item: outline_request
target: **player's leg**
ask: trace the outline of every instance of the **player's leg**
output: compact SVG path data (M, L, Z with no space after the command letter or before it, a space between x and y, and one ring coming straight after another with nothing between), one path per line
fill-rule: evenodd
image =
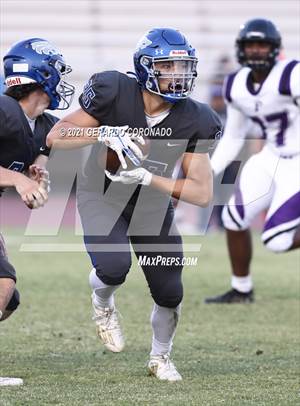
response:
M15 288L16 279L16 275L15 271L13 267L8 261L5 246L4 239L0 233L0 322L6 319L15 311L19 304L19 292ZM22 385L24 381L20 378L8 377L0 377L0 386L9 386Z
M93 318L96 323L97 334L109 351L120 352L124 347L124 339L118 319L118 313L114 303L114 293L119 286L124 282L131 265L131 257L129 243L126 233L128 226L128 222L121 215L107 235L99 235L106 227L108 221L114 214L115 209L97 199L87 198L84 203L81 197L79 210L85 235L84 239L87 251L91 259L93 268L90 273L89 280L92 291ZM115 247L121 246L120 251Z
M16 273L14 267L9 263L5 246L4 239L0 233L0 321L7 319L19 305L19 294L15 287L16 281Z
M223 223L226 230L227 243L232 272L231 285L232 289L221 295L205 299L205 303L246 303L254 301L253 290L253 284L250 271L250 267L252 256L252 246L250 225L255 216L270 205L273 194L273 177L270 173L275 174L276 166L278 162L278 158L274 159L264 151L251 157L243 169L238 187L236 189L234 194L229 201L228 205L224 207L222 215ZM267 165L272 169L266 169Z
M295 156L294 158L281 158L278 165L275 182L275 188L274 197L266 217L264 228L262 236L262 240L267 248L276 253L289 251L300 247L300 180L299 176L300 158Z
M181 277L182 269L182 260L183 254L181 237L177 235L168 236L168 232L173 218L173 210L169 208L160 236L132 237L131 240L133 247L138 258L147 258L148 262L141 266L147 280L154 303L153 309L150 318L153 332L150 356L150 360L148 365L149 371L159 379L164 380L174 381L182 379L176 368L170 359L170 355L179 318L180 312L180 306L183 295L183 289ZM154 250L157 243L157 252L143 251L135 247L142 244L151 244ZM168 244L178 247L175 252L168 251Z
M290 246L290 250L291 250L295 249L300 248L300 227L299 225L295 231L295 233L293 239L293 243L291 247Z

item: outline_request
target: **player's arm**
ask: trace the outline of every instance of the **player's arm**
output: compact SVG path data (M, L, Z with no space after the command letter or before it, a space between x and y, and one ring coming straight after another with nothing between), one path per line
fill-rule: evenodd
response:
M152 177L150 186L172 196L172 197L203 207L207 207L212 198L213 192L212 172L209 157L207 153L185 153L182 162L182 168L185 178L176 180L154 175Z
M99 135L96 130L91 130L94 128L99 127L100 123L92 116L84 111L84 110L80 108L74 112L69 114L64 118L60 120L54 125L49 133L48 132L46 143L49 148L60 149L68 149L77 148L96 143Z
M183 200L190 203L204 207L208 206L212 198L213 187L212 186L212 174L209 157L207 153L185 153L182 162L182 166L185 178L176 180L155 175L143 168L139 168L129 171L121 171L119 175L114 175L105 170L105 172L108 178L115 182L120 182L124 184L140 183L140 184L152 187L175 198Z
M44 205L48 198L46 190L40 186L38 182L28 178L27 176L23 174L0 166L0 187L14 187L21 197L24 202L29 206L36 208Z
M242 147L244 143L247 129L247 117L237 109L230 104L227 104L227 118L225 127L223 135L217 146L217 147L211 159L211 164L214 174L217 175L224 171L227 166L236 158Z

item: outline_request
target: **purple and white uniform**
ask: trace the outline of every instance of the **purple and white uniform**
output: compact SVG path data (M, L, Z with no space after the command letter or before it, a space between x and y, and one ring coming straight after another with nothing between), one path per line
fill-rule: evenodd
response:
M227 120L223 136L212 158L212 167L216 175L222 172L228 164L233 161L244 144L249 126L249 121L257 124L261 129L262 136L265 140L265 145L261 152L252 156L244 166L235 193L230 199L222 214L224 225L229 230L242 230L249 227L254 217L262 210L268 210L261 240L274 252L286 251L292 244L295 231L300 222L300 65L299 61L285 60L276 63L263 83L255 87L250 78L250 68L244 67L237 72L229 75L224 87L225 98L227 103Z

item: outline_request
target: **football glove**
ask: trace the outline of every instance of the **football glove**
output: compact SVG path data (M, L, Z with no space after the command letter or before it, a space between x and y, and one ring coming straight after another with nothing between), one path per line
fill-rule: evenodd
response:
M111 181L116 182L120 182L124 184L139 184L143 185L148 186L151 184L152 177L152 173L151 173L147 170L144 168L138 168L133 170L127 171L121 171L119 175L114 175L110 173L110 172L106 170L105 173L106 175Z
M125 126L119 126L114 127L110 126L99 126L99 132L98 141L104 144L116 152L123 169L127 169L127 164L124 157L122 152L124 152L133 163L135 166L139 166L143 157L143 154L139 147L133 142L134 139L142 145L146 144L144 140L141 136L136 136L130 135L127 131L129 126L127 125Z

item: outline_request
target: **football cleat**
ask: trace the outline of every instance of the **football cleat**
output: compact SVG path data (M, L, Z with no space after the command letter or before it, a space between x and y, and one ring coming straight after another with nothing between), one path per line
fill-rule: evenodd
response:
M170 360L169 355L163 355L159 356L151 356L148 365L149 374L156 377L160 380L173 381L181 381L182 379L181 375L180 375L172 361Z
M0 377L0 386L12 386L23 385L23 380L20 378L4 377Z
M111 351L117 353L122 351L125 345L124 339L121 328L118 318L118 313L116 308L111 309L109 308L102 308L95 305L92 300L93 309L94 313L93 318L96 324L96 331L98 336L101 340L106 348Z
M206 298L204 302L207 304L215 303L219 304L244 303L253 303L254 301L254 291L252 290L246 293L244 293L240 292L235 289L232 289L224 294L213 297Z

